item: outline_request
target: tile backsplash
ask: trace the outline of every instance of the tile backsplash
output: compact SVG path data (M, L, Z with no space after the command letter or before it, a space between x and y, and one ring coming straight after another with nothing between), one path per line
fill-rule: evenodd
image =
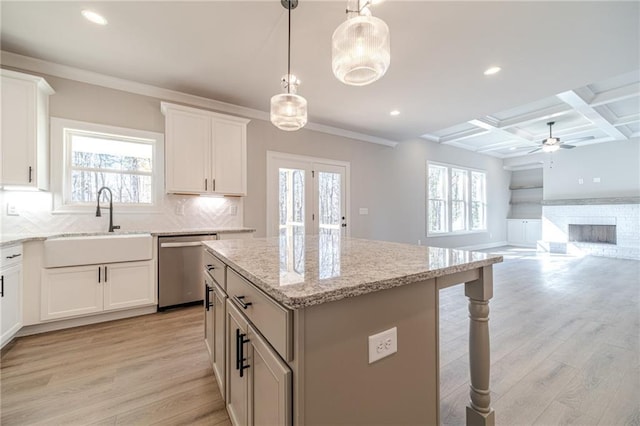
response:
M119 212L116 205L113 217L114 225L120 225L122 231L142 231L161 232L233 227L243 227L243 198L229 197L206 197L179 195L165 195L153 213L131 212ZM108 209L103 210L102 217L95 217L95 208L91 212L75 213L52 213L52 194L48 192L24 192L0 191L0 203L2 210L0 215L2 219L1 228L2 234L35 234L51 232L100 232L108 230ZM10 207L16 215L9 215Z

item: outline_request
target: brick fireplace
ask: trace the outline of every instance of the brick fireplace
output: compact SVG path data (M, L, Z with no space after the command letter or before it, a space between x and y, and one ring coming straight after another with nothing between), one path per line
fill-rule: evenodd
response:
M586 254L591 255L620 258L640 259L640 200L636 197L629 197L622 199L592 199L543 201L543 208L542 239L538 244L539 249L555 253L564 253L582 255Z

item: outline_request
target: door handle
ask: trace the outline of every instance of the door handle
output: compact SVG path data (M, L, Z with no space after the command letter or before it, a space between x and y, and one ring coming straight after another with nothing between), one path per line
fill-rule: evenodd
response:
M107 266L105 266L104 269L105 270L104 275L104 282L106 283L108 281L107 274Z
M240 368L240 350L241 352L240 345L240 330L238 329L236 329L236 370L239 370Z
M205 307L207 311L209 311L211 306L213 306L213 304L211 302L210 293L214 292L213 291L213 288L208 285L205 280Z
M31 183L32 181L32 166L29 166L28 175L28 182Z
M4 297L4 276L3 274L0 278L0 297Z
M246 334L242 333L239 333L240 357L239 355L239 376L243 378L243 373L244 369L248 369L250 366L249 364L245 365L244 366L244 361L246 361L246 358L244 356L244 344L250 342L250 340L249 339L245 339Z
M101 283L101 267L98 267L98 283Z

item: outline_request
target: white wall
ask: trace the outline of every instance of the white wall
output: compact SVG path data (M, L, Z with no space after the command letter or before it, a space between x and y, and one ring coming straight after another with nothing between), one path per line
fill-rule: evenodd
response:
M351 163L351 210L348 222L352 236L404 242L429 244L450 247L486 244L505 240L505 220L508 208L508 172L503 171L501 160L452 147L417 139L405 142L394 148L303 129L296 132L282 132L267 121L252 119L248 126L248 196L242 199L230 198L209 199L201 197L165 195L160 213L154 215L116 214L115 223L126 229L172 230L242 225L257 228L256 237L266 235L266 150L347 161ZM431 160L486 170L488 174L489 232L452 237L426 238L425 185L427 160ZM160 111L160 99L51 76L43 75L57 92L50 99L50 116L164 133L164 118ZM50 212L50 194L21 194L0 194L2 205L3 233L61 231L99 231L106 227L104 219L95 218L92 214L54 215ZM20 217L7 217L5 203L11 197L17 200L22 213ZM185 216L176 215L176 207L180 202L186 205ZM368 207L369 215L358 215L359 207ZM232 204L238 205L238 216L230 215Z
M544 200L640 196L640 139L636 138L628 141L610 142L579 147L569 150L561 150L552 154L544 168ZM600 178L600 183L594 183L592 178ZM578 179L583 179L583 184L579 184Z

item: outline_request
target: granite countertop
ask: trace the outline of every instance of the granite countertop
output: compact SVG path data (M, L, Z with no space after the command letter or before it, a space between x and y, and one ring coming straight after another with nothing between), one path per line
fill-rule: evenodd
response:
M234 270L288 308L295 309L319 304L437 277L502 262L502 257L485 253L342 237L329 235L301 236L289 238L259 238L239 240L205 241L204 245Z
M163 230L129 230L117 231L113 233L103 232L45 232L34 234L2 234L0 237L0 247L10 246L9 245L52 238L75 237L84 236L107 235L147 234L158 236L189 235L193 234L228 233L255 232L253 228L238 227L236 228L220 228L190 229L169 231Z

